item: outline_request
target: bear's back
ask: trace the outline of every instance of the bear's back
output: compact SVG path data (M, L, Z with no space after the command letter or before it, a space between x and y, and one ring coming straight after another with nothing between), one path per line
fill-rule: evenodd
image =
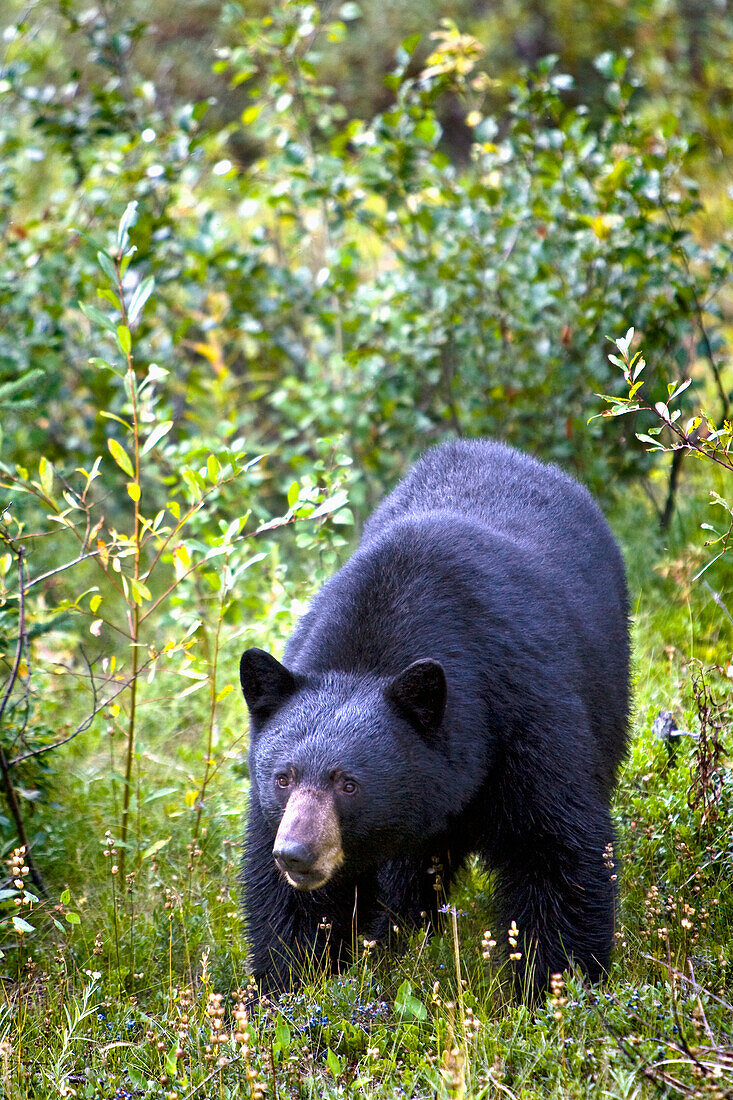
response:
M465 516L485 526L488 530L530 550L546 560L567 561L567 556L600 557L606 570L610 569L617 584L624 586L624 571L617 548L603 515L586 489L554 466L544 464L501 443L481 440L457 440L431 449L415 465L404 480L384 499L365 525L362 546L382 535L392 524L432 512L451 513Z

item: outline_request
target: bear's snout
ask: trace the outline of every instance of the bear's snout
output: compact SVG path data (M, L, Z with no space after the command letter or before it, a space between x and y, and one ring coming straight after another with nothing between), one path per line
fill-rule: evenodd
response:
M274 860L290 885L300 890L313 890L323 886L332 876L344 860L340 826L333 797L329 792L313 789L295 789L288 800L275 840L273 851Z
M284 872L308 873L313 870L316 859L316 853L310 846L294 841L283 840L273 848L273 855L276 862Z

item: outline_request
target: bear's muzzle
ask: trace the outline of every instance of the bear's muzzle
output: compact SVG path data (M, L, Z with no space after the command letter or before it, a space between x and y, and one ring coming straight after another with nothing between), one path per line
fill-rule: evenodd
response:
M330 880L344 860L340 826L333 796L330 792L311 788L295 789L288 800L273 846L273 858L290 885L299 890L316 890Z

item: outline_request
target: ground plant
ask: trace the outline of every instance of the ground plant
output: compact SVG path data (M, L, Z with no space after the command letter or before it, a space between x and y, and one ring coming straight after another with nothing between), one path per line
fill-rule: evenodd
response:
M487 71L485 42L446 20L387 56L372 113L358 119L336 75L371 23L355 4L223 5L210 58L227 105L160 91L150 65L154 29L137 7L58 2L17 12L5 28L0 83L0 841L6 872L0 885L0 1094L9 1100L338 1096L411 1097L733 1097L733 786L730 763L733 614L731 600L730 254L725 195L706 193L705 151L721 137L725 80L711 99L706 133L700 97L710 66L677 114L640 77L654 66L617 50L586 58L592 105L552 57L498 80ZM617 945L608 981L592 989L572 969L553 977L551 992L530 1007L511 994L520 929L495 927L490 870L474 862L441 907L441 927L397 936L391 951L354 933L354 960L337 976L320 972L279 1001L258 1000L249 978L237 880L248 788L246 712L236 683L239 653L252 645L278 651L313 592L346 557L364 516L426 445L455 435L496 435L566 467L599 494L626 555L632 601L635 695L631 747L616 794ZM494 20L511 20L512 4L500 5Z

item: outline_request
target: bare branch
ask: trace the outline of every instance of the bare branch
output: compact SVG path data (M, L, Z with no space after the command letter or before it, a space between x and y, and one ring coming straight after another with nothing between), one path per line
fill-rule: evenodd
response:
M69 569L74 567L83 561L98 556L99 550L94 550L82 554L73 560L30 580L26 585L26 592L36 585L45 581Z
M0 775L6 800L15 824L20 844L25 848L25 855L31 878L40 893L46 895L46 888L42 877L33 859L17 794L13 784L4 746L0 738ZM0 705L0 724L19 674L23 652L26 643L25 612L24 565L25 550L20 546L15 549L18 560L18 575L19 607L18 638L13 668Z
M91 676L93 687L93 708L80 725L69 735L50 744L17 756L8 762L8 767L11 768L27 760L57 749L73 740L81 733L87 730L98 713L111 704L116 697L123 693L142 672L146 668L157 659L158 654L156 653L139 666L136 673L118 686L116 690L103 701L98 704L96 702L97 695L93 677ZM85 655L83 656L91 675L91 667Z

